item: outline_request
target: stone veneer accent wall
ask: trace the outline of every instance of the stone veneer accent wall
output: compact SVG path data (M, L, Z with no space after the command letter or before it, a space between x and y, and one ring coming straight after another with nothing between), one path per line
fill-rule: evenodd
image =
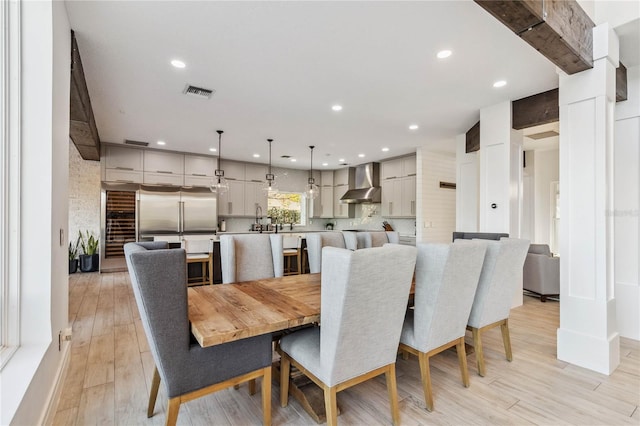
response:
M101 176L100 161L95 161L83 160L73 142L69 141L69 215L68 236L70 241L75 243L78 236L79 230L92 232L96 237L100 236L100 206L101 184Z

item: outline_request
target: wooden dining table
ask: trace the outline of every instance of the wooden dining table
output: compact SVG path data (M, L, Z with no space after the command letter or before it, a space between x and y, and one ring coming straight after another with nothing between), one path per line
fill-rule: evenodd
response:
M263 334L285 330L295 327L320 322L320 288L321 278L320 274L302 274L237 283L192 287L188 287L189 318L191 325L191 331L201 346L206 347Z

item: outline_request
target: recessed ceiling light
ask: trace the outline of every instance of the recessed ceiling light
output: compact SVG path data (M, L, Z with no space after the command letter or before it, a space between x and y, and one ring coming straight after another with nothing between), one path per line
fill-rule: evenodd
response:
M290 160L291 162L295 162L298 161L294 158L291 158Z
M333 105L332 108L333 111L340 111L344 108L340 105Z
M361 153L362 154L358 154L358 157L362 158L365 157L365 154Z
M157 141L157 144L160 145L165 145L167 144L163 141Z
M389 148L387 147L385 147L383 148L382 149L383 152L388 152L389 150Z
M420 127L416 124L411 124L410 126L409 124L409 129L412 130L416 130Z
M345 159L342 158L337 161L341 162L345 162Z
M324 162L326 163L322 163L322 166L328 166L328 163Z
M171 63L171 65L177 68L185 68L186 66L187 65L183 62L179 60L172 60Z
M505 80L500 80L493 83L493 87L496 88L504 87L507 83Z
M260 156L260 154L256 154L258 153L254 154L253 155L254 158L259 158Z
M213 152L217 152L217 149L215 148L209 148L209 151Z
M437 53L437 57L440 59L449 58L447 57L451 56L452 52L451 50L443 50Z

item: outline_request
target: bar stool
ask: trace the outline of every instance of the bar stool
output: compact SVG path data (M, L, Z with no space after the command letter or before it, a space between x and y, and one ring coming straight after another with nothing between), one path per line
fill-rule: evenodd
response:
M213 284L213 240L208 239L204 240L181 240L181 248L185 249L186 253L187 269L191 263L200 263L201 267L201 275L194 277L188 277L187 281L188 285L198 285Z
M283 245L284 267L284 275L290 275L301 274L301 242L302 240L300 236L283 236ZM296 264L297 268L294 270L292 267L292 258L296 257Z

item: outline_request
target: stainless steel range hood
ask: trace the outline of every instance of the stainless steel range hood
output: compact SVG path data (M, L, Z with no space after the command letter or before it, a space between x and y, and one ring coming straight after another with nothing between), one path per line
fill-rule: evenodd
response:
M343 203L381 203L381 190L379 183L380 164L376 162L371 163L363 164L356 167L355 176L355 189L350 189L340 198Z

